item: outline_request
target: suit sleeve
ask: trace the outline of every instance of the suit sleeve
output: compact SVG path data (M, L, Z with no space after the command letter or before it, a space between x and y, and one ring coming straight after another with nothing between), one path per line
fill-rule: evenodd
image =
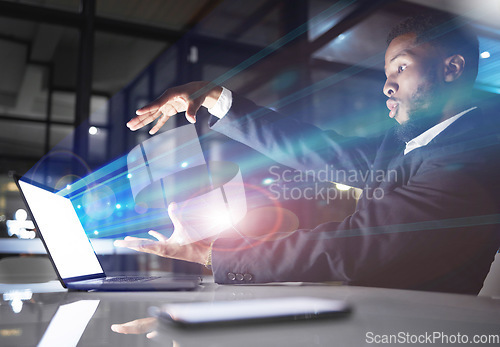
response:
M344 137L332 131L324 131L314 126L283 115L266 108L257 106L252 102L233 93L233 102L230 111L220 120L215 117L211 118L209 124L212 129L223 134L260 152L277 162L298 170L318 171L327 167L332 169L333 177L333 181L361 188L365 185L360 175L346 177L345 173L354 170L358 172L367 172L374 160L381 139L375 138Z
M498 171L498 164L493 168L491 162L498 150L490 154L464 151L452 156L437 157L424 163L406 184L384 192L366 203L364 207L340 223L325 223L312 230L297 230L284 239L266 242L247 239L221 239L214 243L213 268L216 283L272 282L281 281L341 281L349 284L478 294L500 242L498 231L498 183L494 173Z

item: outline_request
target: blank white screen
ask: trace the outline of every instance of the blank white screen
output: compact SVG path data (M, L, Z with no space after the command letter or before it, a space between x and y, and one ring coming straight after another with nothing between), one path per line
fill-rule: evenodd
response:
M63 278L68 278L99 273L104 273L100 265L89 240L81 224L70 200L66 198L27 183L23 181L18 181L41 234L60 275Z

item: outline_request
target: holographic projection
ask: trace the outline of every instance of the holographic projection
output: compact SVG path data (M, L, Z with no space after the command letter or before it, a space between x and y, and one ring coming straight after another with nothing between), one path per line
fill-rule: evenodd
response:
M156 209L168 219L167 209L169 204L173 202L177 203L180 214L180 218L186 225L189 240L180 240L186 242L201 240L216 235L220 232L238 223L245 215L247 209L243 184L241 173L237 165L229 162L214 162L206 163L199 143L194 125L185 125L153 137L136 146L127 156L128 176L136 207L140 211L146 211L150 209Z
M51 184L59 188L59 194L70 198L86 231L89 236L109 238L118 238L127 235L138 235L150 229L160 230L168 235L172 232L171 225L167 210L169 204L175 202L180 210L180 217L187 225L187 239L181 242L191 242L213 236L237 224L245 215L247 211L245 191L239 166L233 163L218 161L206 162L194 125L185 125L159 134L140 143L127 154L104 167L74 182L76 175L65 176ZM28 176L36 179L39 173L34 169Z

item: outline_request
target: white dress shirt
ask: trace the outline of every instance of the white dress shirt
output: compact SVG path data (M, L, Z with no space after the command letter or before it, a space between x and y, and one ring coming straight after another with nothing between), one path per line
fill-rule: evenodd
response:
M232 95L231 91L223 87L222 88L222 92L218 99L216 103L212 108L208 109L208 112L218 118L222 118L227 114L230 109L232 105Z
M463 115L477 108L478 107L472 107L454 116L443 121L432 127L413 139L406 143L406 147L404 151L404 155L408 154L408 153L417 148L425 146L450 125Z

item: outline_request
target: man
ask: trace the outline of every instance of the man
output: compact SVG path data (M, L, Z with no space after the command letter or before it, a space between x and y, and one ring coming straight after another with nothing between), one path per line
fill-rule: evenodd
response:
M154 134L172 115L185 111L188 120L195 123L197 110L204 105L214 116L209 122L213 129L258 150L279 162L300 170L322 169L327 165L334 168L339 182L365 189L355 212L341 223L325 223L312 230L298 230L282 240L257 243L245 238L209 240L182 246L174 241L188 228L179 220L175 204L168 208L176 231L169 240L152 230L157 242L128 237L123 241L116 241L116 245L173 258L206 264L211 263L216 283L243 283L283 281L342 281L348 284L475 294L479 291L500 243L499 211L500 207L500 185L495 178L499 169L500 137L494 116L485 115L467 99L477 74L478 56L477 38L449 16L414 17L395 27L389 35L385 61L386 82L382 90L388 99L389 116L399 123L381 138L367 139L344 138L332 131L323 131L313 126L289 119L271 111L264 111L253 103L222 88L203 82L196 82L167 90L159 99L137 111L137 116L126 125L133 131L159 119L149 133ZM380 181L366 174L348 181L342 173L350 170L365 173L371 171L396 172Z

